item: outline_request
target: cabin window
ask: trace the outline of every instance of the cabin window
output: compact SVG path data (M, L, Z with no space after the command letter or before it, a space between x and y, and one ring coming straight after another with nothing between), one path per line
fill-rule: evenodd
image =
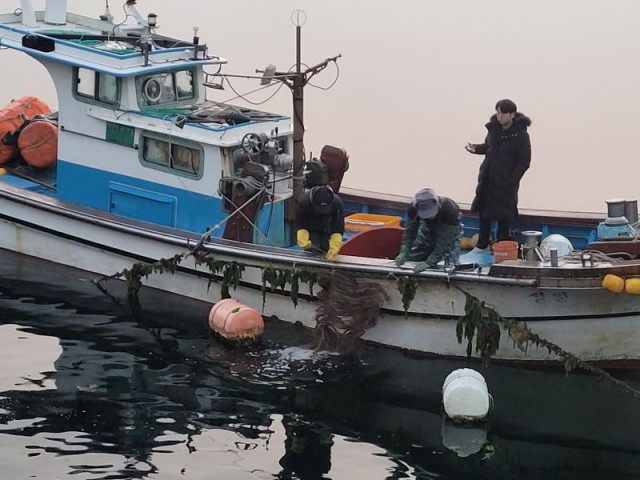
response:
M141 136L142 150L141 148L143 164L164 170L170 171L179 174L198 178L202 176L202 159L203 153L201 149L194 146L177 143L166 138L160 138L144 134Z
M176 90L177 94L178 100L189 99L194 98L193 79L193 72L190 70L183 70L175 73Z
M118 103L119 86L119 78L112 75L106 74L83 68L76 68L74 81L76 97L84 101L95 102L102 104L115 105Z
M162 105L175 103L180 101L193 99L195 97L194 84L194 72L191 70L179 70L181 71L170 72L139 77L136 80L138 88L141 107Z

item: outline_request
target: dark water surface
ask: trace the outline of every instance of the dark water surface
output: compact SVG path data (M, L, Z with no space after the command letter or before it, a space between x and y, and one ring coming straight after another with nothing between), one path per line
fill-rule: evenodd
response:
M0 479L265 479L270 478L395 479L640 479L640 399L589 375L498 366L470 365L484 375L496 405L488 424L464 429L443 420L440 403L442 381L452 370L469 366L464 362L412 359L384 349L365 349L353 358L311 351L308 332L270 320L261 344L245 350L224 345L210 334L205 321L208 306L146 292L143 312L133 315L129 308L100 293L80 271L64 270L0 251ZM640 373L616 371L617 377L640 389Z

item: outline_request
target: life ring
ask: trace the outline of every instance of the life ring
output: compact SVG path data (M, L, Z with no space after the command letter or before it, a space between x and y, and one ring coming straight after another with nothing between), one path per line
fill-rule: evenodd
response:
M145 81L143 85L143 92L146 99L150 102L158 102L162 95L162 85L158 79L154 78L150 78Z

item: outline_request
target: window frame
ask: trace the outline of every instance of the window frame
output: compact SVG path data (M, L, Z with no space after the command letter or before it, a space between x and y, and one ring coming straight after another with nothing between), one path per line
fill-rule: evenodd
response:
M181 68L178 69L136 76L135 81L137 102L140 109L168 108L176 106L193 104L196 99L198 94L197 77L197 70L194 68ZM189 97L181 96L178 89L177 75L182 72L191 72L191 94ZM162 97L162 88L166 88L160 78L167 75L171 76L172 99L168 101L160 101ZM158 99L154 101L150 99L148 94L144 92L153 84L157 85L161 88L158 93Z
M199 180L203 177L204 171L204 148L196 142L177 138L173 136L166 135L148 131L141 131L139 137L138 146L139 144L139 160L142 166L148 168L195 180ZM166 165L148 160L145 156L145 144L147 138L159 142L163 142L169 145L169 163ZM180 148L188 149L199 153L199 164L196 172L194 173L188 170L174 166L174 146Z
M104 73L89 68L77 66L73 68L73 97L82 102L108 107L118 107L120 104L120 99L122 88L122 79L114 75ZM100 80L110 78L115 79L116 92L113 102L107 101L101 98L101 87L104 82ZM79 92L80 80L80 74L81 70L93 73L94 75L92 89L93 94L89 95Z

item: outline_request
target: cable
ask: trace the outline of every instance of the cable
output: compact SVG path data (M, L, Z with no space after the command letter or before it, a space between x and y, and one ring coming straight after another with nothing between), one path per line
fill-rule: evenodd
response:
M260 102L253 102L244 97L246 96L262 90L268 88L273 87L273 84L262 86L256 89L243 94L238 93L231 83L228 77L226 77L227 83L231 89L236 95L236 97L231 98L222 102L222 103L226 103L233 100L239 98L243 100L252 105L258 106L263 104L267 102L273 98L279 91L283 85L282 81L278 87L277 87L276 91L264 100Z
M211 233L219 228L237 214L241 215L252 227L260 235L268 242L273 245L270 239L262 233L258 227L252 222L242 210L244 208L250 204L266 191L266 186L259 182L254 178L250 176L242 179L245 180L250 184L258 189L258 191L244 203L240 206L236 205L230 198L224 195L222 191L218 187L218 192L223 200L227 201L236 209L232 212L220 222L212 227L203 234L196 248L198 248L210 237Z

